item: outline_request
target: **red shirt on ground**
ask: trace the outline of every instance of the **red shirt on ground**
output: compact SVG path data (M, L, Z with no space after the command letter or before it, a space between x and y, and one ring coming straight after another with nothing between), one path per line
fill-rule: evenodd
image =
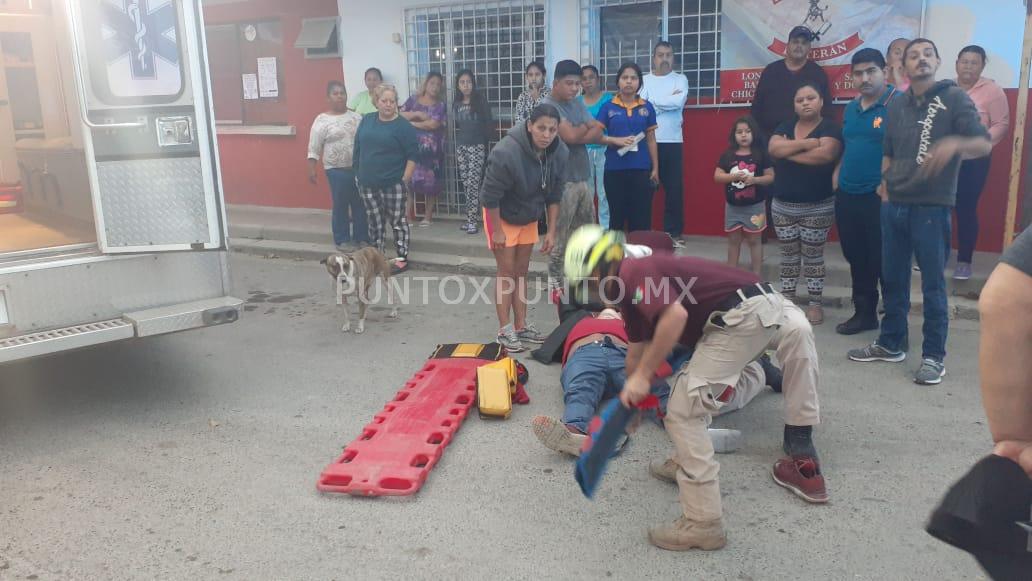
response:
M618 277L623 285L623 294L620 304L620 310L625 320L627 335L631 343L651 341L660 316L667 307L679 302L688 311L688 320L678 343L693 347L702 335L704 326L710 315L737 289L758 283L760 279L753 273L717 262L693 257L678 257L671 254L658 253L653 256L622 261Z
M576 342L584 338L593 334L603 334L612 335L620 339L625 343L629 343L624 321L620 319L599 319L592 316L584 318L575 325L568 335L564 344L562 363L565 365L571 348Z
M565 365L570 354L571 347L578 341L593 334L601 334L612 335L625 343L629 342L624 321L620 319L599 319L592 316L583 319L575 325L566 338L561 364ZM673 371L669 363L664 361L655 374L659 379L671 375Z

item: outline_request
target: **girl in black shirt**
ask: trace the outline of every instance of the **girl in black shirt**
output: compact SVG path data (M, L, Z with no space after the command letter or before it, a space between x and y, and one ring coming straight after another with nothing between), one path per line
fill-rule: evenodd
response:
M831 178L842 148L841 128L821 115L824 102L816 83L804 83L796 91L794 100L795 118L780 125L770 140L769 153L774 160L775 176L774 198L771 209L776 233L782 247L781 277L782 293L791 298L796 294L797 281L801 274L806 277L810 304L805 314L813 325L823 323L822 296L825 276L824 249L829 231L834 222L834 194Z

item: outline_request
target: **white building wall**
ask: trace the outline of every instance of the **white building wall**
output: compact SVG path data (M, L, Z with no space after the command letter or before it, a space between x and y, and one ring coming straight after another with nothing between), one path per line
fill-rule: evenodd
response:
M579 61L581 52L579 0L550 0L547 5L546 38L546 63L550 76L559 61L569 59Z
M1021 53L1025 20L1025 10L1023 0L927 0L925 19L925 37L934 41L939 49L942 62L938 77L942 79L955 77L955 62L960 49L973 43L987 49L988 61L984 76L994 79L1005 88L1018 87Z
M408 87L406 59L404 14L406 8L449 4L447 0L337 0L341 22L342 60L345 82L350 93L364 90L363 72L370 67L377 67L383 71L386 82L398 85L402 101L407 97ZM558 61L568 58L578 60L580 52L579 0L542 0L546 6L546 63L550 72ZM395 43L391 37L395 34L401 35L401 43Z
M427 5L426 0L337 0L340 19L340 35L342 46L342 63L345 82L350 94L365 90L363 75L366 68L377 67L383 71L385 82L398 86L402 102L407 97L408 87L405 49L404 44L404 9L410 6ZM396 34L401 36L401 43L395 43L392 37Z

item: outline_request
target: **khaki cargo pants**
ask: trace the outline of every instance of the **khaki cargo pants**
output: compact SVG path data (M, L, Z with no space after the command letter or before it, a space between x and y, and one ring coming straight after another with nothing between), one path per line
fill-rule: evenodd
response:
M705 326L692 358L677 372L664 424L674 445L673 460L681 467L677 474L680 500L685 517L697 521L709 521L721 518L722 508L718 476L719 468L707 430L712 416L720 413L726 404L717 399L730 386L743 393L756 393L764 382L763 370L754 361L768 348L775 349L784 374L785 423L799 427L819 424L819 408L817 390L819 366L812 328L801 309L777 292L750 298L726 313L713 313Z
M564 185L559 214L556 226L556 244L550 255L548 269L550 287L560 286L564 278L563 268L566 245L572 233L581 226L595 222L595 211L593 191L589 187L587 182L571 182Z

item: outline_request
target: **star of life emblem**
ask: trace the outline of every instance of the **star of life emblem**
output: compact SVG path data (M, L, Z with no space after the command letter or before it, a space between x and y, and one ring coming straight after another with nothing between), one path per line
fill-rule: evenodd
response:
M177 32L177 14L172 0L93 0L100 2L100 33L109 85L112 94L121 97L136 97L179 94L182 84L181 58Z

